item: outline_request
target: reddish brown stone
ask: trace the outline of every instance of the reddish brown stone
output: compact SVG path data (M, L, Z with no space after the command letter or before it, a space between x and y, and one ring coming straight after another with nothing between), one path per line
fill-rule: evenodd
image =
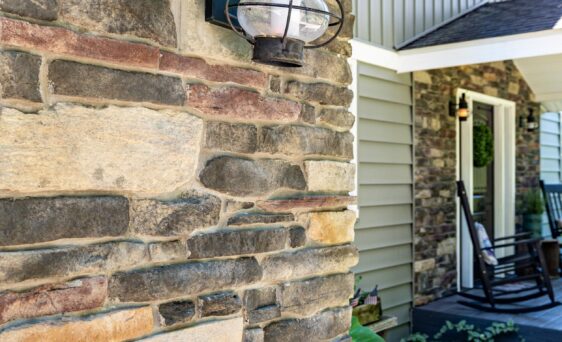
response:
M54 27L41 26L20 21L0 17L0 26L2 26L2 35L0 35L0 42L13 47L32 49L48 52L78 56L101 60L108 62L133 66L156 68L158 64L159 52L158 48L146 45L89 36L81 35L66 29Z
M277 212L288 212L293 210L314 209L318 209L320 208L325 209L329 208L331 209L347 207L349 205L356 204L358 198L347 196L331 196L327 197L307 197L291 199L258 201L257 206L263 210Z
M102 306L107 296L107 278L100 275L100 277L80 279L61 284L43 286L26 292L8 292L0 295L0 324L17 319L28 318L92 309Z
M184 56L166 52L162 52L160 63L160 69L164 71L168 71L181 74L190 77L202 79L217 82L232 82L258 88L265 88L268 82L267 75L259 71L231 66L223 65L212 65L199 58Z
M260 95L259 93L232 87L224 87L213 89L201 84L193 84L188 87L188 105L199 110L205 114L222 117L252 120L260 120L288 122L293 122L298 120L301 110L301 104L288 100L273 98L266 98Z

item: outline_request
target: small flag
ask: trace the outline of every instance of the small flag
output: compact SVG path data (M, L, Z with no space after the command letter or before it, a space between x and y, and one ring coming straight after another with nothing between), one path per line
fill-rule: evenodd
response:
M351 301L350 302L351 307L355 307L359 305L359 301L360 297L361 289L359 288L354 295Z
M366 298L365 300L365 304L374 304L374 305L378 304L378 284L369 294Z

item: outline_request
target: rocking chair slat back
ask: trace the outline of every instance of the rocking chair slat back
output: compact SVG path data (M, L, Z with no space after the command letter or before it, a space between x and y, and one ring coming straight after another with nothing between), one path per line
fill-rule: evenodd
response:
M547 216L552 237L556 239L562 235L562 228L559 223L562 219L562 184L547 184L541 180L540 184L543 195Z

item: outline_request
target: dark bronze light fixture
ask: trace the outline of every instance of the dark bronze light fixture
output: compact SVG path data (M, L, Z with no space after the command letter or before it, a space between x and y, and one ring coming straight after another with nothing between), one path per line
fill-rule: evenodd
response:
M524 114L520 115L519 124L520 128L526 128L528 132L532 132L538 129L539 127L539 123L536 118L534 114L534 110L530 107L528 110L528 115L526 118Z
M344 12L341 0L334 0L339 8L339 14L332 13L324 0L207 0L206 16L207 20L219 25L227 26L254 45L253 60L259 63L289 67L298 67L303 66L304 48L318 48L326 45L335 39L342 29L344 21ZM321 40L328 28L333 26L337 27L331 37ZM219 9L222 4L223 14L222 16Z
M467 121L467 120L469 116L468 103L466 100L466 94L463 93L460 99L458 105L455 99L451 99L449 103L449 115L452 117L458 117L460 121Z

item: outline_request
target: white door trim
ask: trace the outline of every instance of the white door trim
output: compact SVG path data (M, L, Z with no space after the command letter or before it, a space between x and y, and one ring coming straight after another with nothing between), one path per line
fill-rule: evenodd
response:
M459 88L457 92L457 103L463 93L465 94L471 113L474 101L494 106L494 156L495 190L494 207L496 212L501 211L499 215L495 214L495 236L500 237L514 234L515 230L515 174L516 168L515 159L516 137L516 106L515 102ZM472 161L472 132L473 118L471 114L467 121L461 124L457 121L457 179L463 179L466 185L469 202L472 208L473 180ZM469 288L473 287L473 252L464 213L457 217L457 261L457 282L459 291L461 287ZM457 213L459 213L460 204L457 197ZM498 256L502 256L502 251L497 250ZM461 165L461 157L464 161Z

